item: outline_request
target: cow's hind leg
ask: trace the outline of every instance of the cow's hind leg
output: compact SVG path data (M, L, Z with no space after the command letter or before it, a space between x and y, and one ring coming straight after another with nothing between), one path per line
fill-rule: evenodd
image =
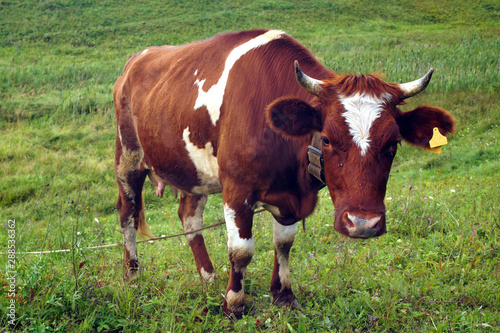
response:
M295 234L297 229L297 223L293 225L287 226L282 225L275 221L274 224L273 239L275 251L274 267L271 282L271 286L270 290L273 295L273 304L280 306L289 306L296 309L299 305L291 288L289 265L289 253L294 241Z
M133 277L139 268L136 244L136 234L138 233L143 236L148 237L153 237L145 221L144 214L144 206L142 194L143 185L148 172L144 167L142 156L142 151L137 146L137 149L129 149L124 145L122 145L120 138L117 138L117 143L115 163L115 170L119 191L116 207L119 213L124 242L124 278L127 279Z
M193 195L193 196L182 193L181 195L178 213L183 225L184 231L188 232L202 228L203 218L203 212L208 198L204 195ZM214 277L214 269L206 248L202 231L197 231L197 232L186 235L186 239L192 250L198 272L203 279L208 282L212 281Z

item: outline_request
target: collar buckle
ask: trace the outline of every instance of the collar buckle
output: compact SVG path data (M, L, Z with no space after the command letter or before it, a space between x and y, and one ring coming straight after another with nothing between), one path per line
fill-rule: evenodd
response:
M309 159L308 169L309 173L319 180L323 183L323 187L326 186L324 174L324 162L321 147L320 133L315 133L313 137L312 144L308 146L308 161Z

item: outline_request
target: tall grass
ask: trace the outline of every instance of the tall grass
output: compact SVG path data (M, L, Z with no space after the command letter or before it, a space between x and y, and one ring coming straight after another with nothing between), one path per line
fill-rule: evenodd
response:
M27 330L84 331L116 330L139 331L256 331L261 330L284 331L327 331L388 330L412 332L443 331L489 331L498 325L499 283L493 277L499 273L498 208L491 206L488 196L500 194L493 177L478 180L447 177L445 182L421 174L412 176L396 172L391 178L386 204L390 221L388 234L377 239L363 241L347 240L334 231L331 217L334 209L326 191L321 192L319 208L306 224L306 231L298 234L291 258L293 285L303 309L295 311L270 306L268 287L273 256L271 224L273 218L266 214L257 215L255 221L256 253L248 272L247 285L249 313L243 320L235 323L223 317L219 303L228 278L225 228L208 230L205 235L219 277L214 284L205 285L199 279L190 253L183 238L139 245L142 268L139 288L122 287L121 278L121 249L85 250L86 246L120 241L117 216L102 217L93 208L97 204L94 192L81 189L75 197L68 198L50 185L38 193L38 209L43 210L44 223L21 218L20 235L21 251L29 249L66 248L74 249L74 253L38 256L22 255L19 260L19 301L20 327ZM155 234L174 234L182 229L175 217L175 207L155 208L160 200L154 198L150 187L148 218ZM211 198L208 205L207 223L219 220L222 214L217 198ZM174 202L170 194L163 200ZM488 194L484 194L484 188L493 188Z
M80 112L89 112L108 109L112 103L109 93L112 83L120 73L127 56L150 45L179 44L206 37L222 31L253 28L272 27L287 31L311 48L326 65L340 72L369 72L381 70L393 81L412 80L434 66L440 78L429 90L449 92L461 90L495 92L499 89L499 64L497 54L500 47L498 36L498 6L493 2L466 2L450 1L439 6L430 2L417 5L411 2L388 5L378 2L368 4L355 1L351 3L320 1L312 5L308 2L283 2L261 1L244 4L207 2L197 5L181 2L152 2L149 7L123 3L119 6L91 1L43 1L37 6L26 6L22 3L6 5L4 9L6 27L2 41L0 75L1 98L0 113L4 119L29 119L57 111L59 116Z

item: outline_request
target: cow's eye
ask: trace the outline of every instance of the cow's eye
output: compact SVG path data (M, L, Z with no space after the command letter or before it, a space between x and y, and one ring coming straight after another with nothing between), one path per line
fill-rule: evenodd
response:
M322 141L324 146L326 146L330 145L330 140L326 137L322 137Z
M400 141L396 141L390 146L386 149L385 154L387 157L391 158L391 159L395 157L397 151L398 145L399 143L400 145Z

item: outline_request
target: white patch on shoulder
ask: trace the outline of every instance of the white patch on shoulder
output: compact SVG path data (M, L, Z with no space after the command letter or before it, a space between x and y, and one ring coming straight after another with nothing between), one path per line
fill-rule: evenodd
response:
M219 168L217 159L214 155L214 150L211 142L207 142L204 148L199 148L191 142L189 138L190 134L189 127L183 130L183 140L186 145L186 149L197 170L198 177L202 185L191 191L197 194L207 194L216 193L221 191L221 186L219 180Z
M235 219L236 217L236 212L226 204L224 206L224 215L226 224L228 239L228 248L230 252L234 250L245 250L253 254L255 247L255 242L253 237L249 239L241 238L239 234L239 229L236 225Z
M364 156L370 145L370 130L375 120L380 117L383 105L387 99L387 96L382 96L380 99L370 95L357 93L357 94L348 97L340 96L340 100L347 112L341 113L349 126L349 131L352 136L355 143L361 150L361 156Z
M283 31L275 30L271 30L250 40L232 50L225 62L225 66L222 74L217 83L211 87L207 92L203 91L203 86L206 80L200 80L196 79L195 83L198 87L198 96L194 108L195 110L203 106L206 106L214 127L220 116L220 109L223 102L223 98L230 71L238 59L245 54L250 51L266 44L273 40L281 38L284 33Z

